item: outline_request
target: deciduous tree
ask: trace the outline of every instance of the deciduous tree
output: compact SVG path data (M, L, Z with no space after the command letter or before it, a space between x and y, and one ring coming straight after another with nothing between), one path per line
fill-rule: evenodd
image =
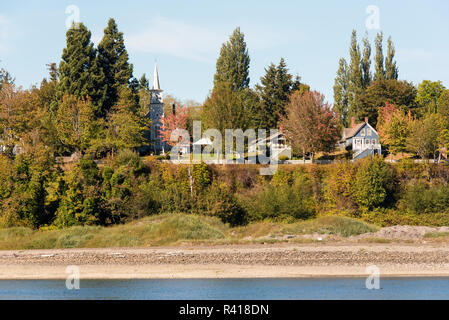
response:
M338 122L337 115L331 110L331 106L326 102L324 102L324 96L317 91L307 92L302 94L296 91L292 93L290 100L286 108L287 113L286 117L282 117L281 123L282 129L288 140L296 151L302 152L303 154L310 153L312 161L315 153L320 151L327 152L333 150L339 138L337 126Z

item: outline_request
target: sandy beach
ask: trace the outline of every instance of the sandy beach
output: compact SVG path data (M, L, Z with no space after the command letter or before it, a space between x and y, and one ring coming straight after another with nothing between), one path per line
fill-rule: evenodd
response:
M243 278L300 277L367 276L367 266L374 265L378 267L381 276L449 276L449 248L445 243L417 244L390 243L386 244L354 244L350 243L326 244L287 244L204 246L192 246L133 248L81 249L25 250L0 252L0 279L67 279L66 267L75 265L79 268L81 279L135 279L190 278Z

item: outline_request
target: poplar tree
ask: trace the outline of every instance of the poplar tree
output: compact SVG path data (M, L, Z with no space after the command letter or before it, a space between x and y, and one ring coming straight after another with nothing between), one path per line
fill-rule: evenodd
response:
M71 27L66 34L66 48L63 49L62 59L59 65L59 81L57 91L58 100L61 101L64 95L71 95L83 99L89 98L92 104L93 110L97 116L101 114L101 110L106 99L106 92L107 88L105 76L96 56L96 51L91 40L91 32L81 23Z
M124 85L128 86L131 82L133 70L133 66L128 61L129 57L124 42L123 33L118 30L115 20L110 18L107 26L104 30L104 35L98 46L98 58L105 75L107 86L107 97L102 112L104 116L110 109L113 106L118 102L119 90Z
M358 98L363 92L363 75L361 59L361 54L359 46L357 42L357 37L356 32L357 31L353 30L351 38L350 57L350 63L348 73L348 92L349 112L349 116L353 116L357 114L359 109Z
M249 75L249 69L250 59L244 38L244 34L240 30L240 28L236 28L228 41L222 45L219 57L216 64L216 73L214 77L214 86L220 83L226 82L230 83L233 90L248 88L250 80Z
M384 59L383 50L382 45L383 47L383 33L381 32L377 34L375 41L376 54L375 59L375 69L374 80L382 80L386 79L384 64Z
M333 88L334 92L334 100L333 111L339 115L340 125L344 126L348 126L348 114L349 110L348 99L348 66L346 60L342 57L339 62L339 67Z
M396 63L396 61L394 61L395 51L394 45L392 41L390 36L388 39L388 47L387 56L385 60L385 71L386 79L392 80L390 79L397 80L398 78L398 69Z
M371 64L371 47L368 39L367 36L363 39L364 51L363 49L362 68L362 73L363 71L362 80L362 85L365 90L370 84L372 79L372 78L370 70Z

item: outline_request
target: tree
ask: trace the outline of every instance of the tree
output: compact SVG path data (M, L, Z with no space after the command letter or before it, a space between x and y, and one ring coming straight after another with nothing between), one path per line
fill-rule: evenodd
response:
M60 228L69 227L75 225L88 225L95 224L101 221L103 216L102 211L102 201L100 192L101 188L101 177L96 163L91 159L87 157L83 157L76 165L74 169L66 171L64 177L64 193L59 205L53 225Z
M338 114L340 118L340 124L343 128L349 125L348 120L349 107L348 102L348 67L345 59L341 58L339 63L339 67L333 88L334 92L334 103L333 108L334 112Z
M14 84L14 79L8 71L2 68L0 70L0 89L2 88L3 84Z
M438 101L440 97L446 88L443 85L441 81L437 81L433 82L429 80L425 80L420 84L419 84L417 93L416 100L421 109L421 115L425 113L436 113L438 109Z
M249 75L249 69L250 59L244 38L244 34L240 30L240 28L236 28L228 41L222 45L219 57L216 64L216 73L214 77L214 87L221 83L226 82L230 83L233 90L248 88L250 80Z
M0 133L2 144L6 149L6 153L12 155L15 146L21 144L21 141L24 136L33 130L36 125L36 118L38 111L37 100L36 96L33 92L19 90L14 84L4 83L0 91Z
M386 79L386 77L384 65L383 44L383 33L381 32L377 34L375 41L376 54L375 57L375 69L374 80L382 80Z
M119 91L122 86L129 86L132 78L133 68L132 64L129 64L128 59L129 57L125 45L122 32L119 33L115 20L111 18L108 22L108 24L104 31L104 35L98 46L98 60L104 72L107 86L107 96L103 107L102 114L105 115L109 109L117 103L119 96Z
M90 100L80 99L74 96L68 95L64 95L58 109L56 126L59 139L72 150L79 154L85 151L90 147L92 140L95 136L95 131L98 125L98 124L95 120L95 116L92 109Z
M251 125L251 116L258 103L258 97L249 89L234 91L232 85L227 82L223 83L219 83L213 90L211 94L206 100L203 106L202 119L205 128L213 128L217 129L221 132L223 137L225 136L225 129L240 129L245 130Z
M363 39L364 48L363 53L363 57L361 62L362 66L362 85L365 90L370 84L372 80L371 71L370 72L371 62L371 47L368 39L367 36Z
M444 120L437 114L429 114L423 119L419 120L417 119L411 122L410 129L410 134L407 140L407 148L418 155L423 159L426 159L430 157L435 157L436 152L440 149L439 141L446 124Z
M324 96L316 91L301 93L296 91L291 94L290 101L286 107L287 117L281 117L281 124L283 132L295 150L303 153L303 155L310 152L312 161L315 153L320 151L327 152L331 151L335 146L339 138L337 126L338 126L338 119L336 114L332 111L329 104L324 102Z
M396 106L388 103L379 109L379 116L377 125L377 129L382 144L387 145L389 150L390 154L396 154L400 152L404 152L406 149L409 132L409 124L411 120L403 111Z
M256 85L256 89L261 100L260 107L256 116L257 128L266 129L274 129L279 127L279 118L281 115L285 115L285 106L288 101L290 93L296 88L299 88L299 76L294 80L292 75L288 73L288 70L285 62L282 57L278 66L271 64L268 68L264 68L266 73L261 79L261 85Z
M102 114L102 109L107 97L107 85L105 75L96 56L96 51L91 40L91 32L81 23L69 29L66 34L66 48L63 49L62 59L59 65L59 79L57 95L60 102L64 95L71 95L81 99L85 99L89 96L93 110L97 116Z
M370 157L363 160L360 166L357 170L352 192L357 204L362 207L367 209L371 209L385 205L392 201L396 182L394 171L389 165L384 162L383 158L379 157L370 158Z
M163 141L171 146L175 146L178 142L182 141L183 137L179 136L177 140L172 140L171 137L172 133L179 129L187 129L187 120L189 116L188 109L186 108L181 108L178 104L175 109L162 117L161 120L162 125L159 133L161 136Z
M415 101L416 93L416 89L412 84L405 81L389 80L376 80L367 88L365 92L360 98L361 107L358 114L356 114L357 119L362 119L368 116L370 124L377 127L377 119L379 112L379 108L385 105L386 102L399 106L406 112L410 111L413 115L416 111L416 106Z
M150 86L148 78L147 78L145 73L144 73L139 80L139 90L143 90L148 91L150 90Z
M445 89L447 90L444 90L437 101L438 109L438 113L447 119L449 119L449 89Z
M106 117L105 128L99 136L94 141L91 149L97 151L101 150L109 152L110 151L113 157L118 151L126 149L134 149L143 146L147 141L145 134L150 124L150 120L141 113L139 105L136 105L134 98L133 90L125 85L119 89L119 96L117 104L111 108Z
M388 43L388 47L387 56L385 60L385 75L386 79L398 80L398 70L395 60L394 62L395 50L392 40L390 35L387 42Z
M349 116L353 116L359 113L359 107L358 98L363 92L363 75L361 59L361 55L359 46L357 42L357 37L356 32L357 31L353 30L351 38L350 55L350 63L348 73L348 92L349 112Z

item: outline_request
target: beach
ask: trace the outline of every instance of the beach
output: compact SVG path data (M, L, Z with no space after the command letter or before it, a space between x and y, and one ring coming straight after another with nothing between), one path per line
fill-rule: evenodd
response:
M368 276L367 267L373 265L379 268L380 276L449 276L449 249L445 243L396 243L380 244L338 243L334 244L324 243L303 244L285 243L271 244L227 245L214 246L200 245L185 245L169 247L85 249L18 250L0 251L0 279L66 279L70 272L66 272L68 266L77 266L82 279L181 279L262 278L341 277Z

